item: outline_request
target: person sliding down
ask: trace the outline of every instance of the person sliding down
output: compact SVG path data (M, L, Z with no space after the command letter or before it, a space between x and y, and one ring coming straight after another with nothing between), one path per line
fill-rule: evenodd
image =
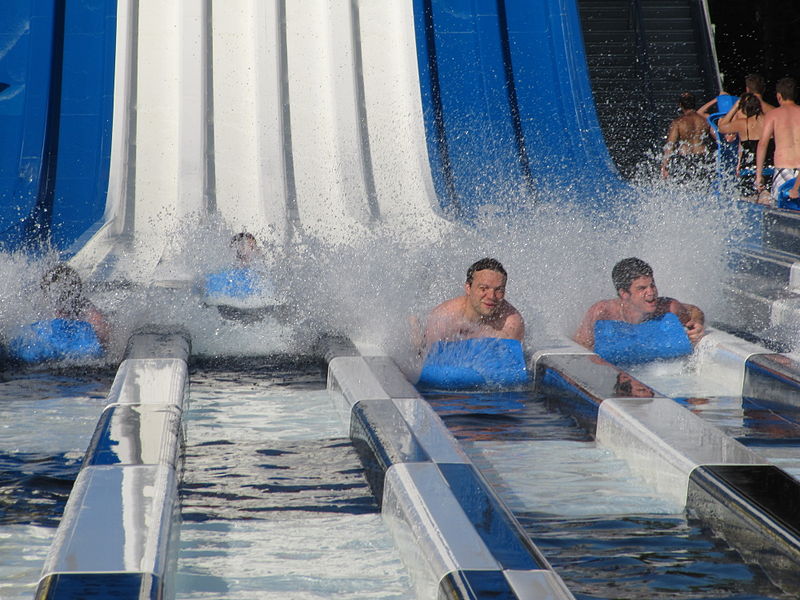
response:
M652 360L674 358L691 353L694 346L704 335L704 313L697 307L672 298L659 296L650 265L633 256L619 261L612 270L612 278L618 297L599 301L592 305L585 315L574 336L575 341L595 352L609 362L626 364L647 362Z
M24 327L20 334L11 341L9 348L12 357L30 363L54 360L90 358L96 358L102 356L110 340L110 327L104 315L84 294L81 279L76 271L64 263L60 263L46 272L41 279L40 286L45 297L52 307L55 318L35 322Z
M223 318L235 320L245 324L259 321L268 314L273 314L280 301L274 281L268 273L264 255L254 235L247 232L241 232L230 238L229 247L235 251L235 262L232 266L204 275L202 286L204 304L211 306L215 306Z
M488 386L503 387L525 383L527 379L522 344L525 331L524 320L518 311L505 299L507 274L501 263L493 258L484 258L471 265L467 271L464 295L447 300L433 309L428 316L421 343L422 351L427 351L421 375L418 383L419 387L442 389L462 389Z

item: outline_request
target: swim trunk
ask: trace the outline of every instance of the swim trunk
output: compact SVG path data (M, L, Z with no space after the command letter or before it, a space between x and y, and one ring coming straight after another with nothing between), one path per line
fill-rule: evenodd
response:
M771 191L771 198L777 203L781 186L785 183L797 177L800 173L800 169L792 168L776 168L773 177Z

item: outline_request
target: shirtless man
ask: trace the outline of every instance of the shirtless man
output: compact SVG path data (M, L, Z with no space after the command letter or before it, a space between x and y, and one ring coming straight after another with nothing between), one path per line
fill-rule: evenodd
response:
M775 148L774 153L774 160L775 172L773 178L771 193L773 201L777 201L780 188L783 184L800 174L800 107L796 103L797 84L793 78L782 78L776 85L776 90L779 106L765 115L763 128L757 149L756 158L756 185L759 190L764 188L763 173L769 140L774 137Z
M710 128L705 118L697 113L695 97L689 92L684 92L680 97L678 102L682 115L672 121L669 129L661 166L661 174L664 179L671 177L689 178L702 174L703 168L708 160L708 153L707 142L710 135Z
M692 344L696 344L704 334L704 313L694 305L682 303L675 299L667 297L659 297L653 276L652 268L645 262L637 258L627 258L617 262L612 271L612 280L618 294L617 298L598 301L588 310L573 338L576 342L594 351L594 339L595 323L599 320L612 320L635 324L659 317L669 312L676 314L683 325Z
M424 344L427 349L437 341L449 341L473 338L500 338L513 339L522 342L524 337L524 321L519 312L505 300L507 273L500 262L491 258L484 258L471 265L467 272L464 295L446 301L434 308L428 317L424 333Z

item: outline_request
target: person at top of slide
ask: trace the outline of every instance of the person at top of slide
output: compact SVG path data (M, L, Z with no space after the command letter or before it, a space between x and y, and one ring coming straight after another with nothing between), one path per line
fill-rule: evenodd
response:
M778 200L781 186L800 174L800 106L796 105L797 93L797 85L794 79L788 77L777 81L776 88L779 107L765 114L762 134L756 151L756 185L759 190L764 189L764 175L770 140L774 137L774 161L775 171L772 182L771 195L774 201Z

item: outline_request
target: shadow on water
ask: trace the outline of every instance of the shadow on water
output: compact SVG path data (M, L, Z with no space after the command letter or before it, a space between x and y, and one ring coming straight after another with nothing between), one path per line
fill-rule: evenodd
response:
M268 518L271 513L297 514L298 518L308 518L308 513L353 514L378 513L378 507L363 476L362 468L349 440L333 440L305 442L272 442L261 444L243 444L221 439L191 446L186 453L186 460L200 468L186 474L181 490L182 516L183 521L223 521Z
M0 526L12 525L57 526L76 477L95 424L106 402L106 396L114 371L108 368L89 365L71 365L58 368L40 367L7 372L0 383L0 496Z
M568 439L576 441L588 441L592 438L583 430L577 427L572 417L548 410L542 401L542 397L530 390L484 393L425 392L425 398L444 421L453 435L460 440L478 441L483 440L504 441L534 439Z
M516 516L530 536L565 580L578 600L594 600L616 598L646 599L650 600L715 598L753 600L789 597L780 594L758 568L744 564L739 556L698 521L685 516L641 515L595 516L572 518L523 513Z
M62 454L54 456L47 456L21 453L15 454L4 452L0 454L0 525L15 525L19 524L57 527L74 482L80 468L81 460Z

